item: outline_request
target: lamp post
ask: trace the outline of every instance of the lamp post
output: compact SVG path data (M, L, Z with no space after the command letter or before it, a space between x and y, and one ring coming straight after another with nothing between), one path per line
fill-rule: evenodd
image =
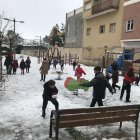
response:
M0 80L2 80L2 42L3 36L1 30L0 32Z
M16 22L23 23L25 22L23 21L18 21L14 18L13 20L8 18L2 18L5 20L12 21L14 24L14 40L15 38L16 32L15 25L16 27ZM14 49L14 60L15 58L15 47ZM14 43L15 43L15 42L14 41Z
M8 37L9 37L10 45L10 51L12 51L12 43L14 36L13 32L9 32Z

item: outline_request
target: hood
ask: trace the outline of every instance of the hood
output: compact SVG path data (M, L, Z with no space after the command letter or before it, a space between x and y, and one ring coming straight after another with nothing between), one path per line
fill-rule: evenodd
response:
M95 77L98 78L104 78L104 76L102 72L100 72L96 74Z

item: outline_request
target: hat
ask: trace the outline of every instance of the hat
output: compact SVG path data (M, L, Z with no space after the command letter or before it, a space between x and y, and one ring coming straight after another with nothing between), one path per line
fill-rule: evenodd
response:
M96 66L94 69L94 70L99 71L101 71L101 67L100 66Z

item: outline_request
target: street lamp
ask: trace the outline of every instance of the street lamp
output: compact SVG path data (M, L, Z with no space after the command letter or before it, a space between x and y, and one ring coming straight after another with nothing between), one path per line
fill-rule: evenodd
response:
M2 18L5 20L12 21L14 24L14 39L15 37L16 33L15 30L16 32L15 26L16 21L17 22L22 23L24 23L24 21L19 21L15 20L15 17L13 20L8 18ZM14 50L14 60L15 58L15 48Z
M14 38L14 34L11 30L8 35L10 43L10 51L12 51L12 42Z
M3 35L1 31L0 32L0 80L2 80L2 43Z

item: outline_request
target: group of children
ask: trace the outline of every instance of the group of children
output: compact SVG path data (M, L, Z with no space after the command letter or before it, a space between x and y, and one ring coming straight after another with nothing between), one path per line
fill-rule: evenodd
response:
M23 58L21 61L19 66L18 61L19 60L14 59L16 60L13 60L13 57L10 56L9 58L9 55L7 56L6 57L4 64L6 66L7 74L12 74L10 73L16 74L17 68L20 67L21 71L21 74L24 74L24 70L26 67L26 73L29 73L29 69L30 67L31 61L29 57L28 56L25 62Z
M108 73L107 75L106 73L105 80L102 75L102 80L99 78L101 77L96 75L101 75L101 67L98 66L94 68L95 76L90 82L85 85L84 84L80 86L93 86L94 91L93 92L97 91L97 95L101 94L98 92L101 92L97 90L98 84L99 86L98 90L99 89L101 89L101 83L103 83L103 87L104 87L102 90L106 88L105 87L105 86L109 88L109 90L112 94L115 93L116 93L116 87L120 90L121 87L118 84L117 86L119 74L117 67L117 65L112 64L112 75L111 77ZM45 117L45 110L49 100L50 101L55 105L56 110L58 110L59 106L59 104L57 101L56 96L53 96L58 94L58 90L55 85L55 81L51 80L50 80L44 84L43 100L42 113L42 117ZM120 96L120 100L122 100L124 93L125 89L126 91L126 102L131 102L130 99L131 84L135 81L138 86L139 78L134 77L134 68L131 66L130 65L127 71L124 76L123 81L123 83ZM80 64L78 64L76 68L77 69L73 68L75 71L75 75L77 78L78 81L82 76L82 74L86 75L85 71L81 68ZM101 106L103 105L102 100L104 98L99 99L95 97L94 96L91 104L93 105L90 107L94 107L95 103L98 102L98 105ZM109 79L111 79L112 77L112 87L109 83ZM100 82L98 83L97 81L99 80ZM92 95L95 96L95 93ZM109 84L106 84L107 83Z

